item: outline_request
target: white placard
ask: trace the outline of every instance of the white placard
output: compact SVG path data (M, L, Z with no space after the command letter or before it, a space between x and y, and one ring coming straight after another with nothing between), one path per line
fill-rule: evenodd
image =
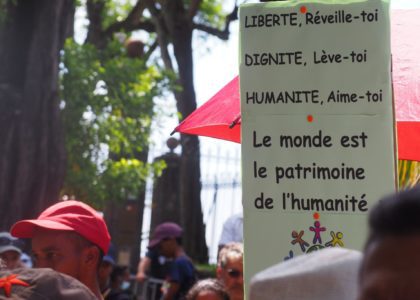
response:
M240 9L240 80L242 127L242 159L245 253L245 283L247 288L251 277L258 272L285 259L326 247L343 247L362 250L367 231L367 214L374 203L382 196L396 190L395 171L394 122L392 105L389 0L361 0L325 1L283 1L243 5Z

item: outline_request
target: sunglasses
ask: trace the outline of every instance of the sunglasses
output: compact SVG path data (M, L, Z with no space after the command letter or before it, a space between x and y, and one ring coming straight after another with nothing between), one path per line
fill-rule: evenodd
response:
M5 237L0 237L0 247L9 246L9 245L20 248L21 250L24 246L24 242L18 239L12 239Z
M244 275L243 274L241 271L234 269L228 269L226 270L229 277L234 278L238 278Z

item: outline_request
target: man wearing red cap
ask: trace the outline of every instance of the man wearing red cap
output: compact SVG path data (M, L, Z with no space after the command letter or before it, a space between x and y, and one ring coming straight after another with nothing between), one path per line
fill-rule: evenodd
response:
M77 201L64 201L56 204L46 209L37 219L20 221L14 224L11 229L11 234L16 237L32 239L32 250L34 258L35 267L42 268L50 268L73 277L77 279L84 284L96 295L98 299L102 299L97 278L98 266L102 260L102 257L108 250L110 242L110 236L106 225L102 217L91 207L84 203Z

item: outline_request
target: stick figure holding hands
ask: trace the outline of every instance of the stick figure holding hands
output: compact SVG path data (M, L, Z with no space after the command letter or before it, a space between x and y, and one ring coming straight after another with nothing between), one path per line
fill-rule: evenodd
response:
M314 223L314 227L311 226L309 229L310 229L310 231L314 232L314 235L313 244L317 244L316 243L318 240L320 244L322 244L321 235L320 233L326 231L326 228L321 226L319 221L315 221Z
M292 233L292 237L295 239L291 242L293 246L294 245L298 242L301 248L302 252L305 252L307 247L309 246L309 243L308 243L302 239L303 234L304 236L304 232L303 230L299 232L299 234L294 230Z
M344 247L344 244L342 240L343 236L343 233L341 232L333 233L335 232L331 231L330 234L332 238L332 240L325 244L327 245L324 246L331 247L335 247L337 245L341 247Z

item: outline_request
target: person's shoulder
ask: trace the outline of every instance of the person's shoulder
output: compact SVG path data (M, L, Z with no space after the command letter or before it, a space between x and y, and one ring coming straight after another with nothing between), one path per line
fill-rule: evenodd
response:
M189 273L194 272L195 268L195 267L191 258L185 255L182 255L178 257L172 262L174 262L174 266L179 270L185 270L182 272L186 272Z
M236 214L235 214L231 216L227 219L225 223L231 223L242 222L243 220L243 213L238 213Z
M177 264L191 264L191 265L193 264L191 258L186 255L182 255L177 257L176 257L173 262Z

